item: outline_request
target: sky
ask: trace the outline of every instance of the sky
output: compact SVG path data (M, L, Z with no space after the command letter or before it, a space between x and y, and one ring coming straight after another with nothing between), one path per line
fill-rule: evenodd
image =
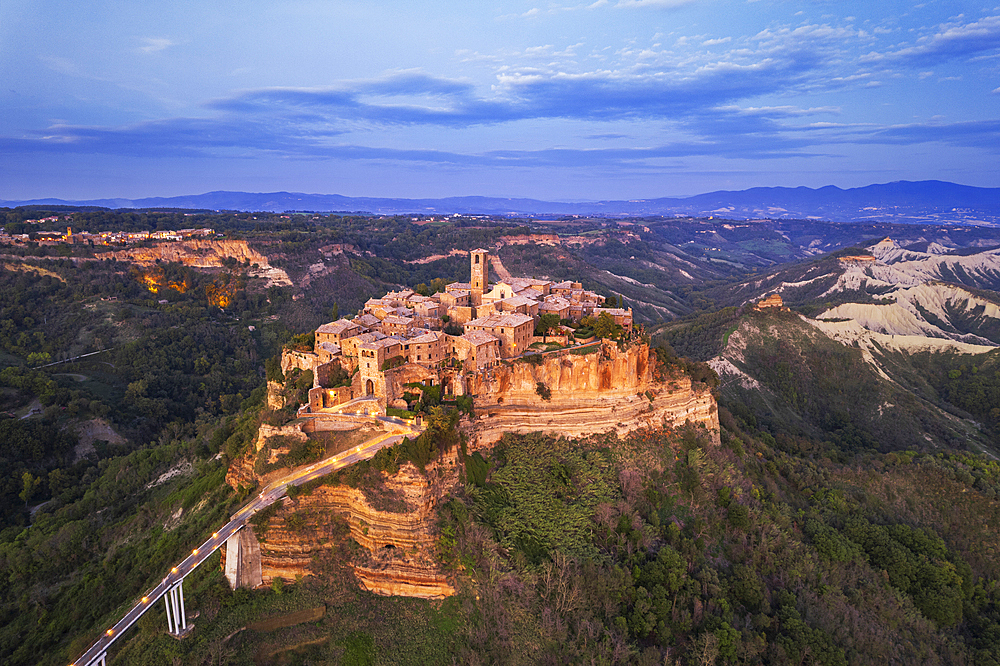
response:
M1000 5L972 1L704 0L403 1L123 0L5 0L0 3L0 199L174 196L224 190L418 198L475 195L570 201L655 198L761 186L855 187L900 180L942 180L983 187L1000 187Z

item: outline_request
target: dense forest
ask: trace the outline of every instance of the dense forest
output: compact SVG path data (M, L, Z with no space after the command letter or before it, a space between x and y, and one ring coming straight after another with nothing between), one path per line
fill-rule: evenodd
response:
M459 594L441 602L375 596L361 589L348 566L355 554L345 525L335 525L340 544L313 564L316 576L262 590L229 590L215 556L184 584L189 613L198 613L195 633L181 642L166 636L162 607L148 613L111 655L112 664L373 663L590 664L1000 664L1000 463L948 433L953 446L932 449L921 436L932 404L978 419L996 442L1000 377L994 356L922 354L899 360L900 381L923 392L913 419L890 429L867 415L869 395L900 401L848 350L817 347L807 354L776 337L752 352L781 402L778 410L720 393L721 447L696 429L640 431L623 440L600 434L581 440L509 434L491 450L462 456L461 481L437 515L439 561L454 579ZM228 463L246 450L261 421L284 422L294 414L267 409L263 387L283 344L399 285L430 290L468 277L466 259L456 254L425 263L407 263L540 230L534 221L458 219L446 223L360 215L260 214L165 211L47 210L1 210L0 225L13 234L46 227L26 223L52 213L70 216L47 225L85 230L154 230L207 227L257 248L298 283L309 274L311 288L269 286L236 262L210 271L163 263L163 279L186 287L151 293L132 264L94 261L107 247L24 244L0 248L0 465L0 659L5 664L67 664L138 596L247 499L223 483ZM533 245L505 246L500 254L512 273L580 278L587 287L621 299L649 324L684 315L654 338L661 359L713 379L703 364L750 315L738 306L725 308L725 289L764 266L749 255L791 256L781 236L737 229L703 247L735 247L728 263L705 261L696 281L662 269L666 254L700 236L694 226L649 219L637 245L612 240L556 250ZM421 468L462 441L454 427L472 404L441 404L441 395L427 392L416 407L436 416L429 434L325 480L378 494L382 475L409 461ZM582 234L618 228L616 222L567 220L545 224L544 232ZM233 285L232 301L220 308L207 297L209 285ZM267 620L308 610L313 619L286 627ZM301 401L304 378L289 376L288 396Z

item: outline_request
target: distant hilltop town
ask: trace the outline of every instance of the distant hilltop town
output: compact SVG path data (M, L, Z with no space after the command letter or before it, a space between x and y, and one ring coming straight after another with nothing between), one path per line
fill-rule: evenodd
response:
M606 298L575 283L532 278L509 278L490 284L490 256L488 250L478 249L470 251L471 282L449 283L443 292L425 296L410 290L395 291L367 302L358 317L326 323L316 330L313 350L286 351L281 362L283 372L296 368L313 371L314 384L307 409L318 411L365 399L370 409L407 408L403 397L408 385L438 386L444 395L469 396L500 363L555 346L589 344L593 339L578 340L566 323L578 323L592 316L594 330L626 340L634 336L632 308L604 308Z
M187 239L215 237L215 230L208 228L172 230L166 231L139 231L135 232L103 231L95 233L83 232L74 233L71 227L67 226L66 231L36 231L27 233L8 235L0 228L0 244L36 242L41 245L70 244L113 245L124 245L151 240L169 240L178 241ZM58 221L58 216L35 220L27 220L25 224L39 224L47 222Z

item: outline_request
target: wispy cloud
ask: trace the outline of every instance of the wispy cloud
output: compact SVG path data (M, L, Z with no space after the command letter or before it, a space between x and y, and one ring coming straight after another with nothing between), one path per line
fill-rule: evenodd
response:
M0 152L9 154L30 152L107 154L145 156L180 156L256 158L264 156L302 159L379 160L501 167L553 166L622 166L645 168L660 159L701 156L754 159L819 156L829 154L835 144L884 144L903 145L934 142L963 147L985 147L995 153L1000 151L1000 121L916 124L885 127L818 122L803 126L783 124L782 119L834 111L830 109L800 109L776 107L762 108L716 108L677 125L676 140L653 147L628 147L601 149L565 148L471 152L374 147L341 142L344 131L304 114L296 118L243 118L230 115L213 119L178 118L115 128L56 126L28 137L0 139ZM629 138L623 135L588 135L591 140Z
M618 0L615 6L619 8L649 8L672 9L693 3L695 0Z
M142 45L137 49L144 53L150 54L162 51L177 44L173 40L162 37L147 37L141 39Z
M271 87L241 90L203 104L207 118L174 118L120 127L60 125L0 141L0 151L84 152L127 155L270 156L293 159L379 160L489 166L528 166L617 165L638 169L652 168L660 160L705 155L745 159L826 156L834 145L942 143L964 147L1000 146L999 121L897 125L866 125L826 122L843 111L838 106L770 105L761 101L878 84L884 68L859 62L858 44L870 48L870 37L851 26L807 22L799 25L772 25L749 36L709 39L707 34L678 39L656 35L646 44L627 43L598 65L586 58L586 45L529 47L497 59L492 86L435 76L416 70L398 71L380 78L348 80L324 87ZM438 132L527 122L575 122L586 129L576 133L591 146L490 152L488 141L455 151L411 147L436 145L427 136ZM912 43L886 48L880 58L902 61L964 53L983 55L999 46L1000 18L946 25ZM603 148L652 134L640 131L635 136L616 132L615 121L655 122L663 137L644 146ZM407 137L393 149L364 146L363 131L391 131ZM615 7L676 7L683 2L622 0ZM154 54L175 44L168 38L145 38L141 51ZM932 77L932 66L914 70L921 80ZM71 65L51 60L49 66L67 68ZM425 136L415 129L421 127L432 128Z
M1000 154L1000 120L986 120L949 123L926 123L899 125L873 131L867 140L874 143L901 145L919 143L940 143L955 146L984 149L994 154Z
M915 44L882 53L873 51L861 57L861 62L881 63L886 62L910 63L916 65L932 62L939 62L959 58L965 58L990 52L1000 50L1000 16L988 16L973 22L965 23L956 22L938 25L935 33L918 38Z

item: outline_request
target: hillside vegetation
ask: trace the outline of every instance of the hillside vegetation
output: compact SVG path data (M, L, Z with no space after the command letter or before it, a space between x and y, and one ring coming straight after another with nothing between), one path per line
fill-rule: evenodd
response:
M814 281L783 293L802 314L819 315L845 303L884 305L895 284L829 292L844 274L839 258L812 255L889 235L968 248L995 241L996 232L789 221L738 224L717 220L550 221L448 220L344 216L73 211L74 229L159 229L208 226L245 241L288 274L293 286L273 286L238 261L210 270L161 264L165 288L154 294L133 265L99 261L101 246L7 246L0 274L0 635L0 663L66 665L247 498L223 483L229 463L249 449L261 422L287 422L311 381L289 373L283 410L265 406L265 380L280 375L273 360L283 344L399 285L431 292L467 275L467 263L450 251L501 244L500 259L515 274L581 279L587 288L623 299L647 325L668 321L654 339L671 345L659 355L714 382L705 360L719 371L721 447L696 428L640 431L624 441L598 432L580 440L510 433L489 449L469 453L449 420L447 440L416 439L323 483L352 485L377 498L384 471L407 459L424 468L448 446L461 450L462 480L443 500L437 520L437 555L459 594L439 602L371 595L359 586L349 566L358 550L345 523L331 516L328 550L312 562L312 577L259 590L229 590L216 555L185 582L185 602L195 630L181 642L167 635L162 602L115 646L110 664L559 664L1000 664L1000 465L995 458L1000 430L998 352L953 346L947 336L922 351L848 322L817 322L793 312L753 312L746 303L784 283ZM996 341L997 327L986 315L995 292L964 286L975 301L943 301L939 312L918 299L922 320L950 333ZM556 233L585 239L552 247L505 242L528 233ZM3 211L12 234L35 229L24 222L42 211ZM210 298L212 285L233 289L225 308ZM286 520L291 531L304 522L292 512Z

